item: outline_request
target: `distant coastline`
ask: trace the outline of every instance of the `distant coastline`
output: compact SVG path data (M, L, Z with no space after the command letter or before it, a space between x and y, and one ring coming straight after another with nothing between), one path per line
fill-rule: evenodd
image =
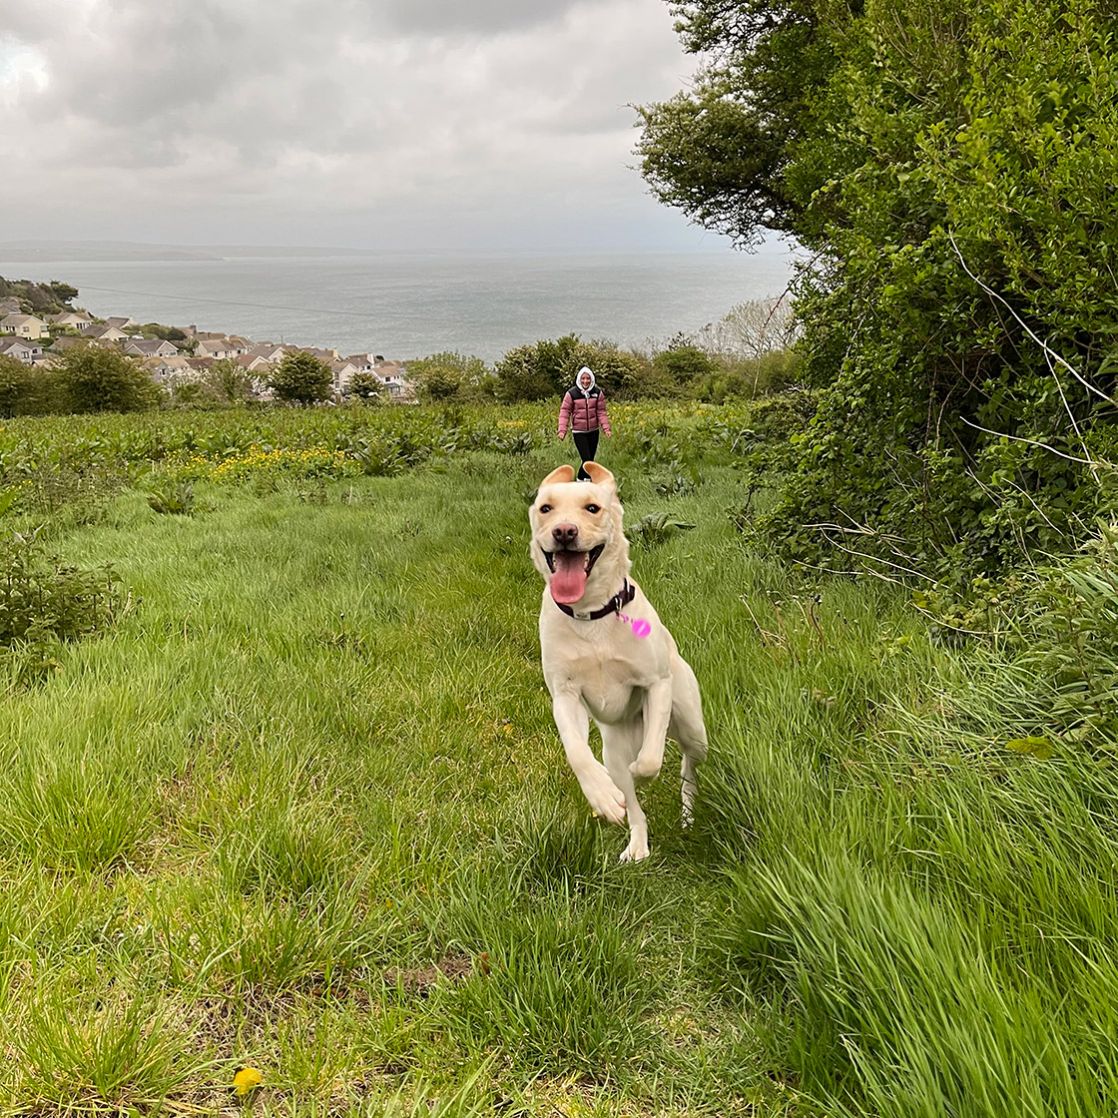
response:
M118 263L133 261L163 262L176 261L217 261L231 259L366 257L378 255L375 250L328 247L216 245L212 246L189 246L117 241L68 241L13 240L0 242L0 260L12 263L63 263L67 262Z

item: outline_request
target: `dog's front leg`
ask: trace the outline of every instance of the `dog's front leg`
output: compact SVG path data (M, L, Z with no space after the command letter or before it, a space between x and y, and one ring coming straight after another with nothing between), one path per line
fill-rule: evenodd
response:
M577 694L566 692L553 696L553 716L564 747L567 759L594 813L615 824L621 824L625 817L625 795L616 786L605 767L594 756L589 745L589 718Z
M648 687L643 706L643 738L637 757L630 766L630 770L637 779L651 779L659 773L663 760L672 707L672 683L670 675Z

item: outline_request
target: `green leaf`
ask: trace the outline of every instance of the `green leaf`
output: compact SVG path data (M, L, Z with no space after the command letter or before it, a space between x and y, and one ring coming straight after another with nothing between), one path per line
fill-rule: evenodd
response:
M1006 748L1016 753L1033 757L1039 760L1049 759L1053 754L1054 748L1050 738L1038 736L1029 736L1024 738L1012 739L1006 743Z

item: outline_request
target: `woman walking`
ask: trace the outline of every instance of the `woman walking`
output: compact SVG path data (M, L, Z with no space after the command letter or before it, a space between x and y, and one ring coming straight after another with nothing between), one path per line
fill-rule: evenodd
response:
M568 390L563 399L558 418L558 438L564 440L569 425L582 463L595 460L600 430L608 437L612 436L604 394L596 385L594 375L588 367L583 366L578 372L574 386ZM589 476L580 464L578 479L589 480Z

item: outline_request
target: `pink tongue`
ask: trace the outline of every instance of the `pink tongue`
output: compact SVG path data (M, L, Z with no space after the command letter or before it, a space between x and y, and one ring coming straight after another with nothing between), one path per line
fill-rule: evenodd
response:
M571 552L555 552L553 560L555 569L550 580L550 590L554 601L563 604L572 604L580 600L584 594L587 581L585 553Z

